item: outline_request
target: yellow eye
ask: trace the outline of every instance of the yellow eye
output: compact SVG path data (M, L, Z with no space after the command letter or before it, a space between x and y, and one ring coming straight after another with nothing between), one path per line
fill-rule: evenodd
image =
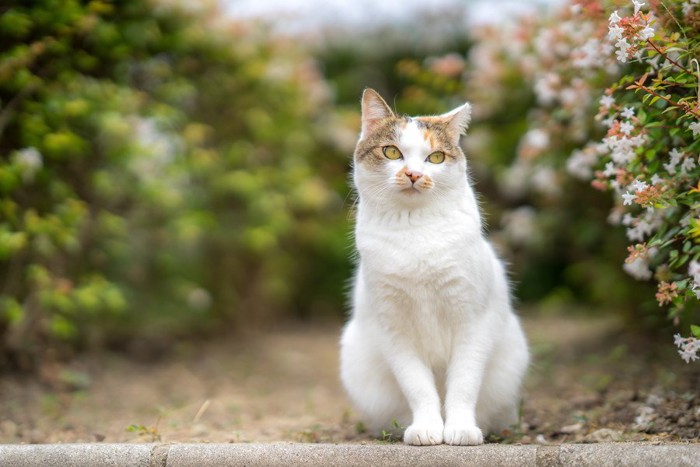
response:
M391 160L395 160L399 159L403 157L402 154L398 148L394 146L386 146L382 149L384 154L387 158Z
M432 153L427 157L426 161L427 161L434 164L439 164L445 161L445 155L443 152L437 151Z

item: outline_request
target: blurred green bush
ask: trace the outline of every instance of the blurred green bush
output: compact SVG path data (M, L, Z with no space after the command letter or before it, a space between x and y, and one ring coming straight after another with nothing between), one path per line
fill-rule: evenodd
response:
M205 331L239 328L288 316L339 315L349 271L347 221L344 211L346 159L329 136L332 124L325 85L307 54L288 42L277 41L253 26L220 21L220 11L206 5L187 9L139 0L82 2L47 0L3 3L0 26L0 365L30 367L49 349L65 350L125 342L133 338L159 340Z

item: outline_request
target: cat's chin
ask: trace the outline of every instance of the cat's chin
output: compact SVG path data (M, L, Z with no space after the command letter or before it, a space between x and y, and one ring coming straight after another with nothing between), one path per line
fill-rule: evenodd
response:
M425 193L425 190L422 190L414 186L410 186L412 187L407 187L400 190L400 193L409 196L417 196Z

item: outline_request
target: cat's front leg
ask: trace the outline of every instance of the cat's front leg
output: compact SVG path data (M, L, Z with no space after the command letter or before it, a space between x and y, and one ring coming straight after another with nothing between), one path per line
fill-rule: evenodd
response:
M478 445L483 444L483 434L476 422L476 406L491 345L486 333L479 332L478 327L474 327L471 331L462 335L454 347L452 358L449 365L446 389L445 409L446 417L443 436L445 444L456 445Z
M442 443L444 426L441 414L439 395L435 383L433 374L429 367L416 355L407 351L399 351L395 348L388 360L391 368L412 412L412 424L406 428L403 439L405 444L414 445L434 445Z

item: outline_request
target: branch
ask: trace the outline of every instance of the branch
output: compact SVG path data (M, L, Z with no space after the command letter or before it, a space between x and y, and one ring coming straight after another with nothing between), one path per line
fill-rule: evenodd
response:
M647 43L662 56L670 62L687 73L693 75L692 71L689 70L671 58L657 47L650 39L647 39Z

